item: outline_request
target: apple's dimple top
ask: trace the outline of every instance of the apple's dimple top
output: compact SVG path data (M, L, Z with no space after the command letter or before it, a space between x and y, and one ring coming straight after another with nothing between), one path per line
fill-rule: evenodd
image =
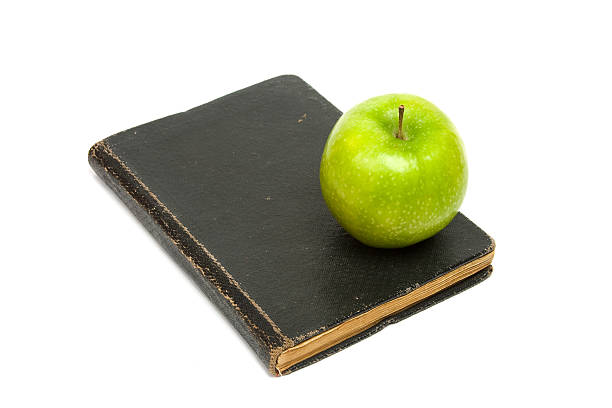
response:
M145 210L156 219L161 204L172 216L165 221L156 220L175 243L192 238L201 245L202 257L213 255L217 262L202 266L203 270L222 267L254 304L256 311L263 312L280 332L281 342L289 339L293 342L305 339L354 315L400 295L492 250L491 238L460 213L447 228L434 237L411 247L398 250L385 250L366 247L355 240L340 227L328 211L321 195L318 176L321 155L327 136L341 113L306 83L294 76L282 76L234 93L194 109L140 126L109 137L103 143L109 154L125 166L138 182L138 188L154 197ZM167 231L176 220L188 233L174 236ZM198 255L186 255L191 261L198 262ZM130 181L121 184L130 194Z

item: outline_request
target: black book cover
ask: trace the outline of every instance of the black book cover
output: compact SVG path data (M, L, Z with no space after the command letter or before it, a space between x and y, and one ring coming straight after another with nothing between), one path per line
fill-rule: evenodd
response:
M432 238L408 248L389 250L366 247L347 234L331 216L320 193L318 170L325 141L341 112L297 76L281 76L244 89L185 112L163 118L113 135L94 145L89 152L89 160L92 167L179 263L190 272L204 291L246 339L273 375L286 374L319 360L378 331L387 325L414 314L487 278L492 266L487 266L459 282L380 321L360 333L281 371L275 365L282 352L371 309L405 295L429 282L494 251L494 241L461 213L442 231Z

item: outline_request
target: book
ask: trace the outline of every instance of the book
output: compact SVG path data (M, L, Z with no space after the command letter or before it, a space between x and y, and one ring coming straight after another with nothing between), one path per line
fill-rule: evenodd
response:
M163 118L116 134L97 143L90 149L88 157L91 167L121 199L173 257L190 273L202 289L245 339L273 375L284 375L318 361L407 317L481 282L490 275L495 241L460 212L447 227L430 239L403 249L378 249L365 246L354 239L337 223L328 210L321 195L318 172L325 139L342 113L305 82L296 76L286 75L265 81L190 110Z

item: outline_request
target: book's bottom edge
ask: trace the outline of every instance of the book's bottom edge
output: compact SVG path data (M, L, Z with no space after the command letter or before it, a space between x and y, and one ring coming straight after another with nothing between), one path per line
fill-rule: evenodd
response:
M490 264L479 271L456 283L420 301L409 307L387 317L383 319L376 324L333 346L324 350L285 369L281 370L277 368L277 375L286 375L317 362L338 352L380 331L389 325L400 321L426 309L463 291L472 287L488 278L492 272L493 268Z

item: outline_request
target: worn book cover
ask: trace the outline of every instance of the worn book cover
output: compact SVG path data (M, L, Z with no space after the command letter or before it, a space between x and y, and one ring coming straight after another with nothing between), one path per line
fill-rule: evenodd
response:
M356 241L339 226L326 207L320 191L318 174L321 155L327 136L342 113L297 76L280 76L236 92L185 112L166 117L113 135L95 144L89 151L89 161L92 167L178 262L189 271L204 291L247 341L273 375L286 374L313 363L379 331L387 325L403 319L480 282L490 276L494 241L460 212L443 231L432 238L407 248L390 250L370 248Z

